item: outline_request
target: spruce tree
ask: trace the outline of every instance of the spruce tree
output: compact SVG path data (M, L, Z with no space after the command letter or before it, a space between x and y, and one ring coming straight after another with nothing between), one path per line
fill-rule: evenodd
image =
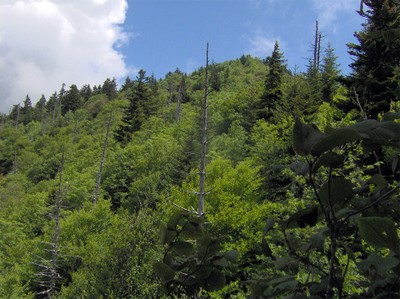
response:
M396 71L400 66L400 0L365 0L359 14L366 19L362 31L354 33L359 44L348 44L349 52L354 58L354 62L350 65L353 70L351 76L352 88L361 105L365 110L367 117L376 119L380 113L389 111L391 101L395 100L399 96L395 94L399 84L397 80L393 80Z
M23 103L23 105L21 109L21 112L22 120L25 125L32 121L32 111L33 109L31 99L29 95L26 95L26 97Z
M339 85L338 81L338 77L340 73L338 68L339 66L337 62L337 57L334 52L334 50L329 43L325 51L325 55L323 59L322 67L321 71L322 89L322 96L323 100L328 102L332 102L333 97Z
M34 119L35 121L39 121L43 120L45 114L46 106L47 102L45 96L42 94L41 98L39 99L34 108Z
M267 77L265 81L265 89L264 94L260 102L260 106L258 110L258 118L269 119L276 104L281 100L282 96L282 82L285 69L283 54L280 50L278 41L276 41L271 57L267 58L266 62L269 68Z
M115 139L119 142L126 144L130 141L134 132L140 130L142 124L147 116L149 116L151 112L151 108L149 107L149 103L151 99L151 91L149 85L149 78L145 74L145 70L140 70L133 88L129 90L127 95L129 102L129 106L126 107L122 120L122 123L115 133Z
M63 102L61 107L62 115L64 115L69 111L74 111L80 108L81 106L81 99L80 92L75 84L72 84L69 89L65 94L63 98Z

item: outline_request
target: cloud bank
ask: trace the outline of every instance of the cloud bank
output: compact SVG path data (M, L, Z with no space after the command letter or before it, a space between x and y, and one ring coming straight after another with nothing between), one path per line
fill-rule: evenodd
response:
M333 1L329 0L312 0L312 4L314 8L318 13L318 19L321 26L323 30L329 29L334 32L336 32L338 23L338 16L344 13L348 13L349 15L353 15L357 9L359 9L360 4L360 0L337 0Z
M21 103L29 93L33 103L37 101L43 93L47 97L55 91L60 89L62 83L68 85L99 84L109 77L122 78L128 73L128 68L125 64L123 55L118 50L118 46L126 42L130 36L122 30L121 26L124 22L128 6L126 0L3 0L0 4L0 112L7 113L13 104Z

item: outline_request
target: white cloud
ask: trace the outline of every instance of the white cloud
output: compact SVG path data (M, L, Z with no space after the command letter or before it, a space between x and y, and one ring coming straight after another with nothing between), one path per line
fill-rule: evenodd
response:
M0 5L0 112L7 112L12 105L23 101L26 94L30 95L33 101L38 100L42 93L48 96L55 91L60 89L62 83L66 83L67 87L72 84L80 86L84 84L99 84L109 77L125 77L128 72L128 68L125 64L123 55L118 51L118 46L127 41L130 36L119 26L124 23L127 6L127 0L3 0Z
M258 34L253 37L248 38L249 47L246 52L247 53L253 55L251 56L256 56L263 57L270 56L274 48L275 42L280 39L274 38L269 38L263 35Z
M328 29L333 32L336 32L338 23L338 16L343 13L355 14L355 10L359 9L360 4L360 0L334 0L336 1L328 0L312 0L312 4L315 10L317 11L318 15L319 24L324 31Z

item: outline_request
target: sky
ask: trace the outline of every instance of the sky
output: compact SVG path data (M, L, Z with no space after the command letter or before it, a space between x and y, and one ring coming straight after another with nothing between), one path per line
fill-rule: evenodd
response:
M0 112L8 113L13 105L23 102L28 93L34 105L43 93L47 99L65 83L67 87L75 83L79 88L85 84L96 85L103 83L107 78L116 78L121 84L128 75L133 79L140 68L159 78L177 69L189 73L204 65L206 44L210 46L209 59L216 63L239 58L244 54L265 58L271 54L275 41L279 43L289 68L294 71L304 71L311 53L316 19L323 37L321 46L323 50L329 42L335 50L343 74L350 72L348 65L351 61L346 44L355 41L354 32L361 30L362 19L356 12L360 5L360 0L127 0L0 0Z

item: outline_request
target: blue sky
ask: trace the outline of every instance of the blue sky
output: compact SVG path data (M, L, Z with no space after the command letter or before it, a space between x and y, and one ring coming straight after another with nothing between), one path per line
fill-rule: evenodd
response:
M350 58L347 52L346 43L354 41L353 33L361 29L362 18L356 13L361 0L77 0L0 0L0 112L9 112L12 105L23 102L28 93L34 105L43 93L46 98L61 88L63 82L68 87L74 83L80 88L83 84L100 85L108 78L115 78L122 83L128 74L133 79L140 68L160 78L177 68L188 73L205 64L205 43L210 42L210 60L216 63L238 58L245 53L264 58L271 54L275 40L279 41L290 69L305 70L310 52L317 18L324 38L321 46L325 47L329 41L335 49L343 72L348 74Z
M205 64L205 43L210 42L210 59L216 62L239 58L243 54L249 54L263 58L271 54L275 40L279 41L289 67L293 70L297 67L300 71L305 69L307 58L312 55L311 46L315 29L315 22L318 18L321 32L324 36L322 46L326 46L328 42L335 48L343 73L348 73L350 58L347 52L346 43L354 41L353 33L361 28L362 20L355 11L359 8L359 0L331 1L317 0L171 0L135 0L130 2L123 28L131 34L129 42L121 48L129 66L135 69L142 68L159 78L178 67L183 71L190 72Z

